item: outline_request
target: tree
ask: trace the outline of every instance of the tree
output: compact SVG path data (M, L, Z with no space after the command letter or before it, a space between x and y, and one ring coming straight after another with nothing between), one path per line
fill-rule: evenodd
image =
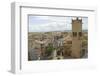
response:
M47 56L50 56L52 53L54 49L53 45L51 44L49 44L46 48L46 52Z

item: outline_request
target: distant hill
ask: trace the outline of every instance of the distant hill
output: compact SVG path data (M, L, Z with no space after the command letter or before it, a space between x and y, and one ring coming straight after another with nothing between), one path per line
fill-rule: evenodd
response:
M59 30L61 31L55 30L57 31L37 31L40 32L72 32L72 30ZM88 32L88 30L82 30L82 32Z
M82 30L82 32L88 32L88 30Z

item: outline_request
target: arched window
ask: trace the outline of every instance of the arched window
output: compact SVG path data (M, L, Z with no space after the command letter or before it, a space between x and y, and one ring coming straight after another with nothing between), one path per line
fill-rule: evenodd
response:
M77 32L73 32L73 37L76 37L77 36Z

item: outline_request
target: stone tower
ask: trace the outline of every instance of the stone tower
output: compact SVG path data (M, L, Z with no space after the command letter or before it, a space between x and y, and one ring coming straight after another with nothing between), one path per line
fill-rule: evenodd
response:
M72 19L72 49L71 56L74 58L80 58L81 54L82 44L82 37L81 39L82 35L82 19L77 17L76 19Z

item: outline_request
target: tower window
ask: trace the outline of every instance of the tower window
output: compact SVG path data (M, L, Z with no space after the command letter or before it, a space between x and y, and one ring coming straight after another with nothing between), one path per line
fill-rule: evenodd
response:
M77 32L73 32L73 37L76 37L77 36Z
M82 32L79 32L79 37L83 36L82 35Z

